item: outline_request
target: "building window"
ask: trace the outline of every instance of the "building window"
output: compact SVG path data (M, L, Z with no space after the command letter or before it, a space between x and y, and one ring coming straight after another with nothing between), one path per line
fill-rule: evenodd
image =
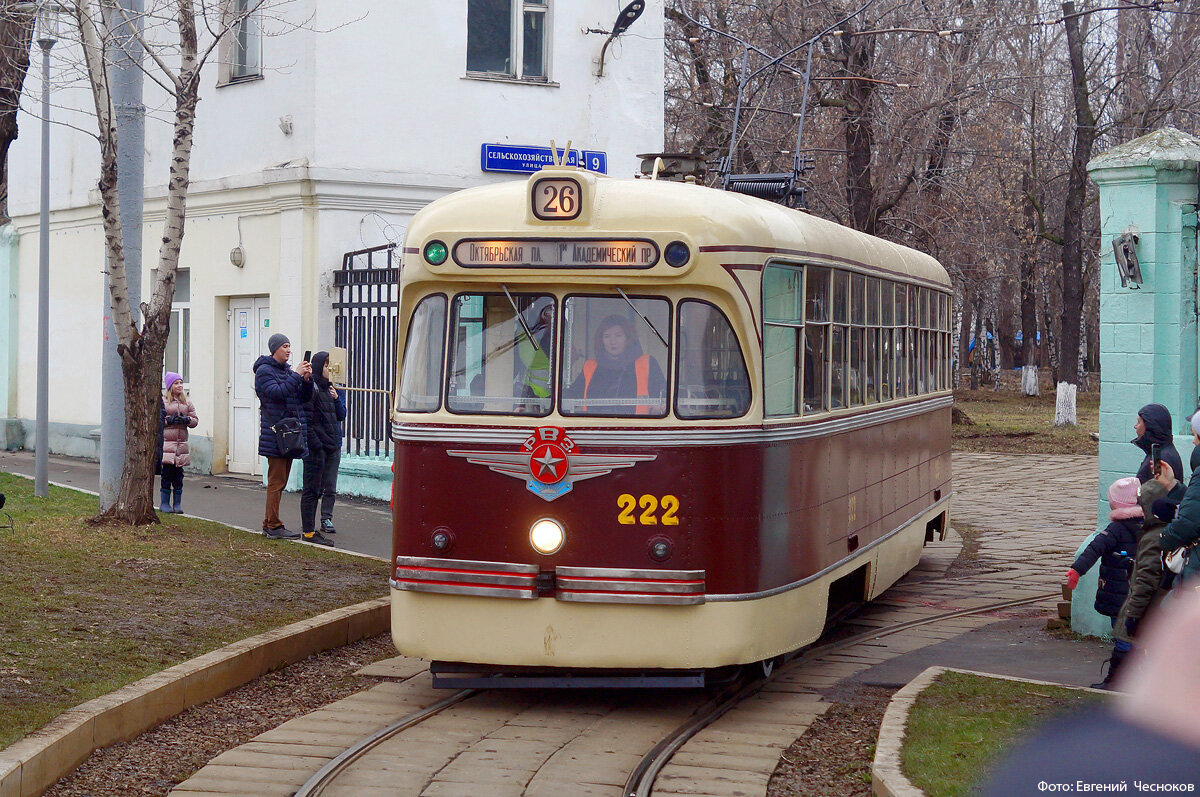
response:
M498 76L531 81L545 81L547 77L548 15L548 0L468 0L467 73L482 76Z
M180 373L186 386L190 384L190 270L180 269L177 273L176 284L172 306L168 339L164 359L165 371Z
M224 84L243 81L262 77L261 37L261 0L229 0L227 10L227 23L229 30L222 42L221 72L219 83Z

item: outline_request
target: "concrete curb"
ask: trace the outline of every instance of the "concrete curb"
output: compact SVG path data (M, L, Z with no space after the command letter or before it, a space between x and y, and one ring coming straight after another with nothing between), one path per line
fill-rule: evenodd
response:
M97 749L132 738L191 707L212 699L267 673L317 653L386 632L390 626L390 597L384 597L345 607L259 634L174 666L75 707L0 752L0 797L36 797L88 758Z
M877 797L924 797L924 792L913 785L903 773L901 766L901 755L909 713L919 694L945 672L955 672L990 678L1111 695L1111 692L1066 684L1029 679L963 669L936 666L928 668L893 695L882 721L872 766L872 792Z

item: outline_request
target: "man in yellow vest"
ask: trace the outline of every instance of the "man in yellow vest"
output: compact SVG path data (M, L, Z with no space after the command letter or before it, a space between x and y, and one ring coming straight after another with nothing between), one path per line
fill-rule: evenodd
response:
M523 378L525 396L541 400L549 398L551 394L552 349L554 334L554 305L550 303L541 309L534 324L529 327L532 339L521 330L519 334L518 347L519 355L526 368ZM543 403L538 401L534 406L539 406Z

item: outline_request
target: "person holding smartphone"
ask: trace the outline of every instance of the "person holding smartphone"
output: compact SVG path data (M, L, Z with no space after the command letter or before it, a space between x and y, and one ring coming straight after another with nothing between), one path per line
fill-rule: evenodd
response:
M312 368L307 359L298 364L295 370L290 367L291 343L285 335L277 333L270 337L268 344L270 355L259 356L252 369L255 376L255 390L260 402L260 423L259 454L268 460L266 508L262 528L264 536L274 539L299 539L300 533L288 530L278 515L282 493L290 475L292 456L285 456L280 449L273 427L285 418L297 418L303 424L306 405L311 402L313 393Z
M1157 476L1157 470L1153 464L1152 447L1157 444L1160 460L1170 465L1176 478L1182 478L1183 470L1181 458L1173 444L1172 418L1169 410L1162 404L1152 403L1144 406L1139 410L1134 427L1137 436L1130 442L1146 453L1136 475L1140 482L1144 483Z
M335 499L342 438L342 423L346 416L346 395L333 384L328 351L318 351L312 360L314 389L311 402L305 404L308 454L304 457L303 490L301 501L302 539L308 542L334 547L334 542L325 535L335 533L332 516ZM321 526L317 529L316 516L318 505L321 509Z

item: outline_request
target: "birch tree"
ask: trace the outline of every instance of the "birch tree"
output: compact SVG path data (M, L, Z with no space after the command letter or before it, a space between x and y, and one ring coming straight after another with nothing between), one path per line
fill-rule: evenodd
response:
M125 389L125 459L116 500L99 520L135 524L157 523L152 495L162 370L186 217L191 154L202 70L218 51L222 41L249 16L259 11L265 0L242 3L226 0L213 4L201 1L199 8L190 0L152 0L144 13L145 33L133 33L147 55L142 67L147 78L163 89L170 98L173 130L167 182L166 212L149 300L136 308L130 304L117 180L117 154L120 147L111 90L110 57L121 45L113 29L125 15L114 0L72 0L71 6L93 99L100 153L99 190L110 301Z

